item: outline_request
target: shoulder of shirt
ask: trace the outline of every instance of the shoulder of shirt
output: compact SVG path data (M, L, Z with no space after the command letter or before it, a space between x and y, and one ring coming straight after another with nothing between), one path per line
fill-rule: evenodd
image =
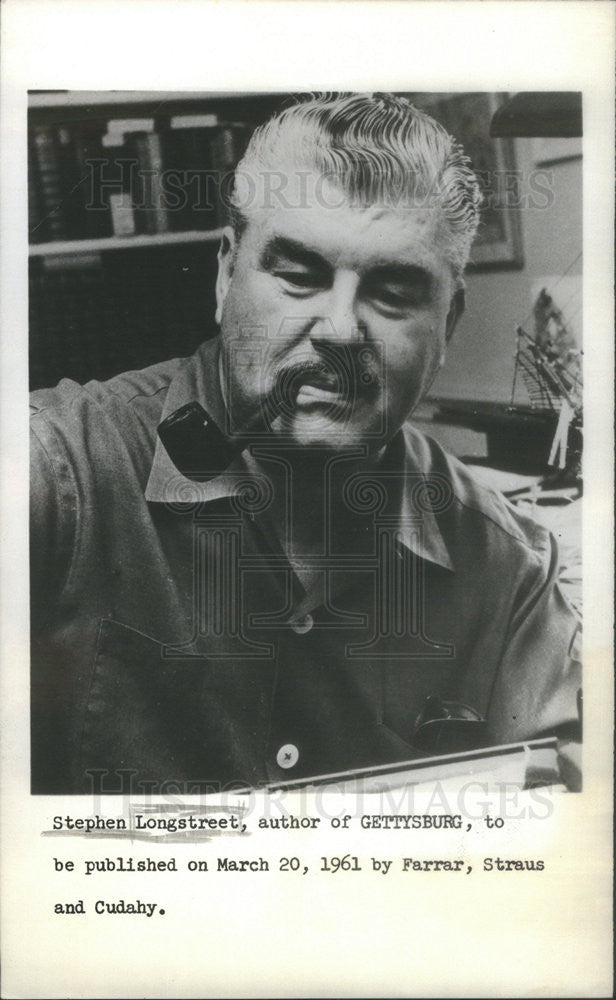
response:
M34 391L31 395L31 432L37 443L37 461L52 466L73 480L87 481L89 489L102 477L106 480L121 467L133 468L145 487L156 443L156 433L170 385L185 359L174 359L142 370L123 373L103 382L91 381L82 385L66 378L53 388Z
M452 491L453 501L438 521L445 522L448 514L453 516L456 523L453 533L454 539L459 531L464 530L465 523L470 527L480 522L488 535L513 548L521 548L533 553L542 561L550 554L551 542L548 530L530 518L519 513L500 491L493 489L481 482L464 463L447 453L437 441L407 424L404 429L408 455L415 466L425 474L436 473L446 478Z
M33 415L37 413L59 413L82 408L111 409L118 404L128 407L138 406L141 401L148 401L156 397L161 398L161 407L167 389L185 359L177 358L140 370L125 372L104 381L92 380L82 385L70 379L62 379L55 387L36 390L30 394L30 408Z

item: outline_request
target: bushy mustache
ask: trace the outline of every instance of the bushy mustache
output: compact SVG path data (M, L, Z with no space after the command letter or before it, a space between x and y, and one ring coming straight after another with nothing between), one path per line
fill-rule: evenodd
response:
M302 385L308 383L339 394L346 403L360 396L369 398L375 395L378 390L379 380L376 376L374 364L370 365L363 360L359 351L350 349L348 345L342 345L338 348L329 346L327 357L309 358L281 364L274 374L271 398L286 407L294 405Z

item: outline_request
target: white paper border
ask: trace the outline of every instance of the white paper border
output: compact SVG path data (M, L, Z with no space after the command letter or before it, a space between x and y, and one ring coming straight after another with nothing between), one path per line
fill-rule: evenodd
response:
M613 84L614 6L604 2L358 2L336 3L175 0L142 2L8 0L2 6L2 353L0 374L2 394L2 554L3 854L3 996L541 996L601 996L610 994L611 931L609 901L611 800L612 594L613 204ZM582 90L584 94L584 304L586 403L584 532L586 791L559 803L549 851L557 874L534 888L498 878L457 894L434 884L413 887L401 879L365 888L318 883L293 886L246 877L241 885L226 882L226 894L190 890L185 912L157 929L147 927L127 940L127 929L67 928L42 919L37 899L48 890L39 832L51 814L79 811L75 800L35 800L29 796L26 513L28 500L25 391L27 382L27 286L25 154L25 91L30 88L247 91L332 89L383 90ZM532 851L538 839L521 834L514 849ZM313 854L338 849L323 837L309 847ZM374 852L392 849L382 836L369 840ZM306 851L306 841L289 840L285 852Z

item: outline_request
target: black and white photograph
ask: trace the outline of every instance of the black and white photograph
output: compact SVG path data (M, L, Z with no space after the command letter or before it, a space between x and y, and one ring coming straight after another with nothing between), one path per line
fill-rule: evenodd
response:
M611 811L597 709L609 701L611 669L596 622L610 618L595 598L606 571L588 553L609 549L609 500L602 485L609 455L598 370L609 356L591 322L608 273L592 193L607 190L595 141L603 107L577 71L497 72L485 30L485 74L404 64L402 36L395 44L396 70L306 72L308 47L291 29L293 6L303 26L358 25L356 61L370 48L368 24L389 38L373 3L212 3L178 4L179 21L211 28L203 53L214 61L200 76L177 52L160 73L107 71L20 72L19 95L5 117L6 135L18 135L21 210L19 298L3 277L22 338L19 391L7 424L19 412L23 473L7 509L19 510L20 572L16 586L28 610L17 643L11 639L9 751L11 800L27 802L34 877L42 885L38 910L30 889L11 914L34 906L45 944L35 965L42 976L53 944L63 954L73 927L87 954L101 930L123 959L95 988L85 967L54 969L49 994L32 973L35 996L172 996L164 939L191 965L200 934L214 935L192 969L175 982L178 996L603 995L609 902L594 887L608 862L598 850L593 878L570 867L584 863L564 831L597 820L580 843L601 843ZM511 941L528 950L535 923L563 955L576 908L599 907L583 948L598 971L583 994L577 969L569 993L561 971L548 981L546 955L518 969L511 954L483 977L452 959L432 975L451 887L477 954L480 925L497 940L502 887L515 915ZM224 26L242 23L238 53L246 52L261 7L268 53L288 39L299 63L266 74L263 58L235 73L212 48L236 50ZM265 973L263 945L281 908L302 913L312 898L317 910L289 932L303 957L283 986L288 954ZM405 928L403 894L427 912L419 980L408 979L399 943L417 931L417 913ZM363 907L391 930L395 962L380 980ZM343 973L334 975L337 936L318 928L326 907L352 914ZM556 30L579 4L522 5ZM469 16L490 7L504 39L512 4L463 3ZM129 923L145 946L122 987ZM231 972L209 964L234 953L244 935L247 962ZM411 5L400 0L384 8L411 37ZM439 25L456 4L416 4ZM24 973L12 964L9 996L27 996ZM145 1L148 38L166 6ZM325 955L319 973L306 967L311 947ZM117 4L102 3L96 18L117 17ZM518 916L543 893L529 926ZM251 906L261 927L246 935ZM562 924L551 932L545 915L553 910ZM204 893L221 916L202 913ZM95 5L70 2L79 17Z
M342 780L443 755L472 773L493 747L523 744L531 781L535 740L544 769L547 737L554 755L545 777L578 791L582 693L580 663L582 451L581 154L549 169L534 168L531 136L549 134L573 142L583 133L580 92L499 94L359 93L241 96L44 92L30 95L31 424L32 791L44 793L135 792L146 786L189 792L285 782ZM466 363L439 377L456 336ZM512 292L495 315L492 299L505 274ZM501 367L500 378L486 390L486 372ZM480 323L464 321L466 298Z

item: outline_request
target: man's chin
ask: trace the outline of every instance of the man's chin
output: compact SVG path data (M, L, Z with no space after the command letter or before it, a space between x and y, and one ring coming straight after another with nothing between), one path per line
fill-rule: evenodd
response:
M378 450L384 442L366 426L351 419L337 419L317 414L300 413L282 420L275 429L277 439L306 450L306 458L307 462L311 451L316 455L324 453L338 454L352 450L357 451L358 447L369 451Z

